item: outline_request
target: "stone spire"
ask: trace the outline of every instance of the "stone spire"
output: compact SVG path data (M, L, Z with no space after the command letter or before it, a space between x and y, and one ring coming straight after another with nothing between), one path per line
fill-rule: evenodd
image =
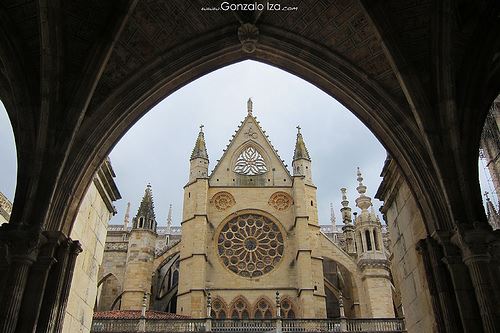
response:
M204 178L208 178L208 166L209 162L204 135L203 129L203 125L200 126L200 131L197 138L194 149L193 149L190 160L190 167L189 182L193 182L197 179Z
M341 203L342 207L341 210L343 223L347 225L351 224L352 220L351 209L349 206L349 202L347 196L347 189L345 188L341 188L340 190L342 194L342 199Z
M309 185L314 185L312 179L311 164L311 160L307 149L304 142L302 135L300 131L300 126L297 126L297 131L298 129L292 165L293 171L293 176L304 176L304 182Z
M171 205L170 203L169 208L167 219L167 234L170 234L172 222L172 203Z
M352 221L351 208L349 207L349 203L346 192L347 192L346 188L341 188L342 198L341 204L342 204L341 212L344 225L342 228L345 240L345 246L344 250L351 255L355 255L356 253L355 241L354 228Z
M206 149L206 145L204 135L203 129L204 125L200 125L200 131L193 150L191 156L190 160L193 160L197 158L202 158L208 160L208 154Z
M488 195L490 193L486 192L484 194L486 199L487 217L488 221L494 230L500 228L500 217L496 209L490 199Z
M367 187L363 184L363 178L359 166L357 169L357 180L359 183L358 187L356 188L357 192L358 190L359 196L356 200L356 206L360 208L362 210L361 215L369 215L368 209L372 206L371 198L365 195Z
M153 196L152 191L151 185L149 183L147 186L136 216L133 220L133 229L148 229L152 230L156 232L156 227L157 225L155 217Z
M126 212L124 218L124 230L127 231L129 222L130 220L130 202L128 202L127 205Z
M297 131L298 129L297 135L295 148L294 153L293 161L299 160L300 159L304 159L310 161L311 161L310 156L304 142L302 135L300 131L300 126L297 126Z
M336 218L333 206L333 203L330 203L330 212L331 214L330 219L332 226L332 231L335 232L337 231L336 222Z

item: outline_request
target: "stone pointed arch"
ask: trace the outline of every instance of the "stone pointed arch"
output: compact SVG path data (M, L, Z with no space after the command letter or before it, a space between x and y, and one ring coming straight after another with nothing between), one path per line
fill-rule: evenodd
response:
M235 297L231 303L229 308L229 312L228 319L247 319L251 318L251 312L252 308L249 301L244 296L240 295L236 297Z
M211 317L214 319L224 319L229 318L229 308L227 304L224 299L220 296L216 295L212 300L212 308Z
M324 286L326 298L327 316L330 318L340 317L339 306L339 301L342 294L344 304L345 314L348 318L357 317L362 310L359 308L360 300L360 292L361 282L359 277L359 273L354 272L335 259L327 257L323 257L323 268Z
M276 316L276 312L275 310L276 306L268 297L264 296L260 296L254 303L252 309L252 318L257 319L270 319L275 317Z
M122 287L121 283L117 277L112 273L108 273L98 281L98 297L96 307L96 311L106 311L113 310L115 307L118 299L122 293Z
M288 295L284 295L281 299L281 314L282 318L293 319L300 318L301 316L299 307L298 307L296 299L293 297Z
M214 70L245 59L260 61L292 73L312 83L340 101L360 118L376 135L399 163L408 182L412 184L423 211L434 224L450 220L446 218L430 218L447 213L447 209L438 209L444 204L440 195L439 183L432 172L426 171L432 169L417 127L413 121L407 105L395 98L359 68L333 52L316 43L297 36L293 37L280 29L260 26L261 34L255 54L241 54L240 46L233 33L235 28L229 26L212 32L167 52L125 80L121 85L93 104L88 116L84 119L79 133L75 139L75 148L70 154L69 163L62 175L61 184L54 199L54 208L47 222L49 228L69 230L78 204L90 179L100 162L126 130L154 105L177 89L197 78ZM305 49L310 50L307 56L296 57ZM74 198L74 202L67 202L69 198ZM180 59L177 54L184 54Z

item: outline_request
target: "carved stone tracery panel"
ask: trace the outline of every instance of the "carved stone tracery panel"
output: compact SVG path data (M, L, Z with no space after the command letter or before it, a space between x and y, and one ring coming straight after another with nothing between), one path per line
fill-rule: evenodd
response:
M284 252L284 237L277 224L266 217L256 214L245 214L236 217L227 222L222 228L218 235L217 250L220 257L224 265L233 272L241 276L251 278L261 276L273 270L280 261Z
M293 204L293 200L291 196L288 194L284 192L274 192L276 193L272 194L268 202L268 204L277 210L282 211L287 209Z
M223 211L229 208L235 204L235 200L233 196L229 193L224 191L223 192L219 192L214 195L211 200L211 203L215 206L217 210L222 211Z
M238 174L249 176L258 175L266 173L268 169L262 156L254 147L250 146L241 152L241 153L237 159L234 168L234 172Z

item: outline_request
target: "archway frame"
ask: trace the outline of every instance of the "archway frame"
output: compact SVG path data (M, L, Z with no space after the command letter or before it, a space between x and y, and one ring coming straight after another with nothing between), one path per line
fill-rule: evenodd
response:
M431 173L432 166L419 137L418 127L405 119L412 116L406 105L397 100L355 66L324 47L300 37L293 37L283 31L273 27L260 26L261 35L254 54L244 53L234 33L236 26L231 26L211 33L169 51L136 73L115 90L97 107L88 111L89 115L84 121L75 140L75 146L82 149L72 149L60 181L54 193L53 204L45 225L45 229L57 229L69 233L79 204L94 172L116 143L139 118L166 97L188 83L212 71L243 60L254 60L266 63L287 71L313 84L341 102L359 118L378 138L399 164L412 188L425 216L429 230L441 229L450 218L436 175ZM302 49L309 49L309 53L303 55Z

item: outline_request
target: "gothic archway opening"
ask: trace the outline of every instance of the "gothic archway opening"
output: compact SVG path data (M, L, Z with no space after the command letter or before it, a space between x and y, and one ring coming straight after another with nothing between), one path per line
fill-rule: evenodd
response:
M359 303L357 299L357 291L355 282L353 280L352 273L347 270L344 266L329 258L323 258L323 263L324 285L326 298L327 318L339 318L341 314L340 305L341 299L343 304L345 316L349 318L354 318L359 311L358 307Z
M120 282L114 274L109 273L99 281L98 286L98 290L95 311L106 311L115 310L119 308L119 300L122 290L122 286Z
M152 287L153 291L152 308L155 310L172 313L176 313L177 305L177 299L179 280L179 262L180 254L178 253L171 256L171 258L166 260L165 264L156 269L156 281Z

